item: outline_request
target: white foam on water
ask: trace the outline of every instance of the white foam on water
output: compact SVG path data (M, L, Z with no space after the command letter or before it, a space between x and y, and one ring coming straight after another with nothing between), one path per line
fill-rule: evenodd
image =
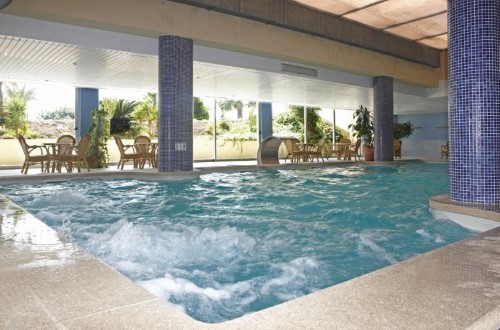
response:
M261 287L260 292L261 294L268 295L272 293L283 296L279 299L288 300L290 295L293 297L296 295L290 294L290 290L301 287L310 281L308 274L318 269L320 264L315 259L308 257L302 257L293 260L287 263L281 263L274 266L279 269L278 277L270 279Z
M444 243L445 241L442 236L443 235L437 234L434 238L429 232L424 229L419 229L415 231L417 232L416 233L427 239L436 243Z
M34 207L48 207L52 206L85 205L90 205L89 200L83 195L75 191L69 190L58 190L60 191L55 191L48 194L38 195L34 198L32 203Z
M379 245L377 244L377 240L382 241L386 239L378 237L375 232L363 232L361 233L355 233L350 236L358 239L358 253L361 255L371 255L381 259L389 261L392 264L397 262L393 255Z

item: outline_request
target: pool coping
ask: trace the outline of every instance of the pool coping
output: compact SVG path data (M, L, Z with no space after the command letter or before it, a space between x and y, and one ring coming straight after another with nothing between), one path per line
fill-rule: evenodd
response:
M0 241L0 296L4 306L0 311L0 328L15 329L39 327L79 329L98 328L199 329L344 329L377 328L395 329L419 327L429 329L456 328L485 329L499 329L500 322L500 227L333 286L279 305L229 321L217 324L206 324L192 319L172 305L156 297L72 243L60 237L49 227L0 195L0 231L4 237ZM246 167L225 169L229 172L250 170ZM32 179L46 181L45 175ZM6 239L8 231L15 231ZM68 176L62 175L60 179L67 180ZM194 175L206 172L201 170Z
M433 196L429 199L429 205L434 217L438 219L447 219L457 223L462 226L473 231L480 232L486 231L500 226L500 205L486 205L462 203L450 200L449 195L439 195Z

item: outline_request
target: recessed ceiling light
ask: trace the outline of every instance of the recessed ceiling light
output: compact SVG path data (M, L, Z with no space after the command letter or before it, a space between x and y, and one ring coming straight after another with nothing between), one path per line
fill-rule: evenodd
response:
M0 0L0 10L6 8L12 1L13 0Z

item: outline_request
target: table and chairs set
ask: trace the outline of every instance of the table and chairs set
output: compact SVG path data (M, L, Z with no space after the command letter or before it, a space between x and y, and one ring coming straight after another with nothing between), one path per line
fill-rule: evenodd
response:
M348 139L343 139L332 146L325 149L326 141L323 137L316 143L302 143L292 140L292 139L284 141L287 153L285 160L290 159L291 162L296 162L300 161L305 162L313 162L315 158L318 163L320 158L324 162L325 156L327 159L331 156L335 157L339 160L351 160L352 158L360 160L359 151L361 144L361 140L357 140L354 144Z
M88 165L85 159L85 154L90 142L90 135L84 135L78 144L72 135L64 135L60 137L54 142L49 142L38 145L28 145L24 137L20 134L18 138L25 157L21 171L22 174L27 174L30 165L40 164L43 172L48 173L61 172L63 165L69 173L76 167L79 173L82 166L88 169Z
M134 139L134 144L124 144L119 136L114 136L115 141L120 152L120 159L117 168L123 170L125 162L129 161L133 162L134 168L138 168L143 169L147 163L151 168L157 168L157 152L158 143L153 141L147 136L139 136Z
M40 165L43 173L61 173L63 168L69 173L76 168L80 173L82 167L89 169L89 165L86 158L86 153L90 143L91 135L84 135L77 144L76 139L70 135L62 135L54 142L48 142L37 145L29 145L23 136L19 134L18 139L24 154L25 158L22 166L21 173L26 175L31 165ZM138 168L143 169L147 163L151 167L157 167L157 142L152 142L150 138L146 136L138 136L134 141L134 145L124 145L120 137L116 136L114 138L120 153L120 159L117 167L122 170L126 161L133 161L134 168Z

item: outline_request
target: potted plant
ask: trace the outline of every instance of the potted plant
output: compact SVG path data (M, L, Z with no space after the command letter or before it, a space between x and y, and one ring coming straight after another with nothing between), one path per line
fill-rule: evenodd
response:
M354 137L363 141L363 147L364 157L366 161L374 161L374 148L373 144L374 140L374 130L373 115L367 108L362 105L360 105L355 111L353 115L354 123L349 125L348 128L352 129Z
M395 157L397 157L401 158L401 151L402 143L401 138L406 138L413 134L414 130L414 125L409 121L402 123L395 123L394 126L394 140L398 141L399 143L399 149L397 155L395 152Z
M109 156L107 147L107 143L109 136L109 121L107 120L108 114L107 110L101 105L99 108L92 111L92 126L90 132L91 139L85 157L87 161L89 168L107 168L109 161Z

